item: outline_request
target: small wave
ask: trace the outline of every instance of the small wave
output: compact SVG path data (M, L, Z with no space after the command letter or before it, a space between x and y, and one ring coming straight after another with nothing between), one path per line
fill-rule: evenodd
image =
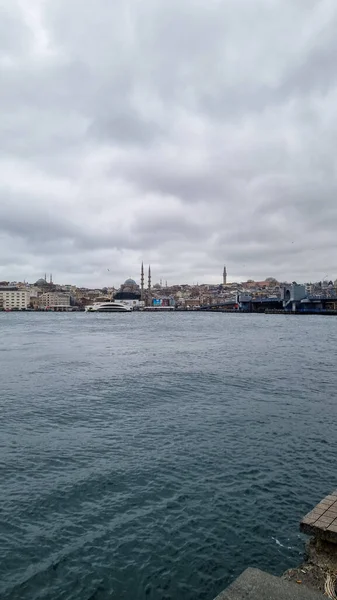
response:
M279 541L276 537L272 537L272 540L274 540L277 546L278 545L279 547L286 548L287 550L291 550L294 549L290 546L286 546Z

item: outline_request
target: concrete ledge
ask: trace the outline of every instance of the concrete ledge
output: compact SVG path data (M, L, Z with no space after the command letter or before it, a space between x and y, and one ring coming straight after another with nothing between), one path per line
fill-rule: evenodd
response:
M336 490L324 498L319 504L314 507L314 509L303 518L300 524L300 530L309 535L313 535L321 538L333 543L337 543L337 490Z
M277 577L268 574L257 569L249 568L243 572L241 576L214 600L322 600L325 598L323 594L312 590L300 584L291 583Z

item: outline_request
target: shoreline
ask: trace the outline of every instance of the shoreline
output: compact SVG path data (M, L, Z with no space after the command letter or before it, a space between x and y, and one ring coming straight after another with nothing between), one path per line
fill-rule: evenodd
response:
M281 600L306 600L310 598L317 600L327 597L331 600L337 600L337 489L317 504L300 522L300 531L312 537L306 542L304 560L299 566L287 570L279 577L275 577L257 569L248 568L227 588L217 596L214 600L240 600L249 596L250 600L277 598Z
M258 316L271 315L298 316L337 316L337 311L273 311L266 310L264 311L251 311L225 310L216 308L212 309L172 309L149 308L145 309L137 309L129 312L132 313L145 313L150 314L157 313L168 313L172 314L177 313L216 313L242 315L260 315ZM52 313L83 313L87 312L92 313L83 309L74 308L64 309L56 309L42 310L29 309L17 310L0 310L0 314L4 313L8 314L17 313L41 314ZM111 311L97 311L101 314L117 314Z
M285 580L315 590L324 594L329 581L327 576L330 575L333 587L336 587L337 569L337 545L315 537L306 542L305 548L304 561L297 567L289 569L280 577Z

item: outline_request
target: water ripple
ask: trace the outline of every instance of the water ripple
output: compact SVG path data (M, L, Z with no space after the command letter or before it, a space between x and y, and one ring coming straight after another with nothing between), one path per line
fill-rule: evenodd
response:
M116 315L57 314L0 314L3 345L1 358L0 515L0 595L3 600L61 600L155 599L211 599L249 564L277 573L299 562L304 545L298 530L298 520L318 500L336 486L335 472L337 403L336 398L337 321L331 318L208 314L132 314L126 319Z

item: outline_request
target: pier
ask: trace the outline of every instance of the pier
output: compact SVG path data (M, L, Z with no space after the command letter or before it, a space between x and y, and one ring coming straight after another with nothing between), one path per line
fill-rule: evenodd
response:
M301 531L307 534L315 536L327 541L337 544L337 490L336 490L324 498L320 503L315 506L313 510L304 517L300 524Z

